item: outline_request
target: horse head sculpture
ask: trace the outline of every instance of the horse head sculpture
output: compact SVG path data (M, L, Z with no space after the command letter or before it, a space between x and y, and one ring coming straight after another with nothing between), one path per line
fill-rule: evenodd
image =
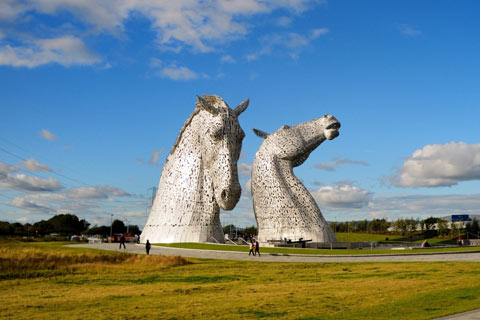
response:
M238 116L248 108L249 98L238 105L235 109L231 109L224 100L217 96L204 95L203 97L197 97L196 108L184 124L163 168L156 197L146 224L141 236L141 242L148 240L153 243L166 242L224 242L222 229L219 218L219 208L226 210L232 210L240 199L241 189L238 179L237 163L245 134L238 123Z
M268 134L260 130L254 129L256 135L265 139L255 156L252 171L251 185L254 211L258 226L258 237L261 242L286 239L295 240L303 239L318 242L331 242L336 241L335 235L323 217L314 199L302 183L293 173L293 167L299 166L309 157L310 153L324 141L336 138L339 134L340 122L331 115L324 115L323 117L293 126L283 126L272 134Z

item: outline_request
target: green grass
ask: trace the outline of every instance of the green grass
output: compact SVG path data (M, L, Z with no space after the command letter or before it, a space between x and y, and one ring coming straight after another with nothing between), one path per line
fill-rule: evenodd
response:
M444 248L429 248L406 250L371 250L368 248L360 250L358 249L318 249L286 248L260 247L260 253L283 254L295 254L318 255L356 255L379 254L402 254L427 253L453 252L472 251L480 251L480 247L466 247ZM213 250L225 251L248 252L249 248L248 246L216 244L206 243L174 243L170 244L155 244L153 245L169 247L190 249Z
M34 244L2 243L0 254L0 274L4 275L0 283L0 319L254 319L428 319L480 308L480 262L344 263L273 263L195 259L139 255L64 247L59 244ZM17 272L11 263L24 266L24 272Z

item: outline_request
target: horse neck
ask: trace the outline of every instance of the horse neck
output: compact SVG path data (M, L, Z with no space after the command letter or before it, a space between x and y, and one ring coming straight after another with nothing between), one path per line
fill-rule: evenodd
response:
M186 127L178 144L173 153L168 156L164 171L162 173L162 178L171 182L162 187L171 189L165 191L171 193L175 193L182 196L175 197L175 202L181 202L185 199L194 200L195 205L200 205L208 200L206 196L213 193L212 189L212 185L205 169L201 154L201 147L198 143L201 132L197 131L198 126L193 123ZM194 211L198 208L194 206L190 208Z

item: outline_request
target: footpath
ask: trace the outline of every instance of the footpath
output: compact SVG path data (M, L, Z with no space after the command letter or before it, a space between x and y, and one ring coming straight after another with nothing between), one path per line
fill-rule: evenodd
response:
M164 247L152 245L150 254L155 255L170 255L194 258L252 261L275 262L329 262L333 263L344 262L402 262L425 261L467 261L480 262L480 252L453 252L431 253L399 254L397 253L387 254L365 255L323 255L289 254L281 254L263 253L259 256L249 256L247 252L242 252L211 250L188 249L178 248ZM145 254L145 246L142 244L126 244L126 249L119 249L119 243L88 243L82 244L68 245L72 247L82 247L114 251L123 251L140 254Z

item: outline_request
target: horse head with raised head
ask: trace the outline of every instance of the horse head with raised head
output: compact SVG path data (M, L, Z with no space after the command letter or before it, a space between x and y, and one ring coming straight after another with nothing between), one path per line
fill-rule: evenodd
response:
M245 100L232 110L222 98L212 95L206 95L202 97L197 96L196 108L185 122L172 148L162 171L157 194L150 213L141 236L141 241L145 242L148 238L152 243L191 242L207 242L211 241L224 242L224 237L219 218L219 208L230 210L234 208L241 195L241 188L238 179L237 162L239 158L243 139L245 135L238 122L238 116L248 108L249 99Z
M336 138L339 134L340 123L334 116L326 114L322 117L293 126L284 126L271 134L266 133L260 130L254 129L255 134L264 140L256 154L252 169L251 189L255 215L258 226L258 237L261 242L267 242L271 240L281 240L286 239L297 240L301 238L318 242L328 242L336 240L335 235L323 217L315 201L304 185L293 173L293 167L299 166L309 157L310 153L324 141Z

